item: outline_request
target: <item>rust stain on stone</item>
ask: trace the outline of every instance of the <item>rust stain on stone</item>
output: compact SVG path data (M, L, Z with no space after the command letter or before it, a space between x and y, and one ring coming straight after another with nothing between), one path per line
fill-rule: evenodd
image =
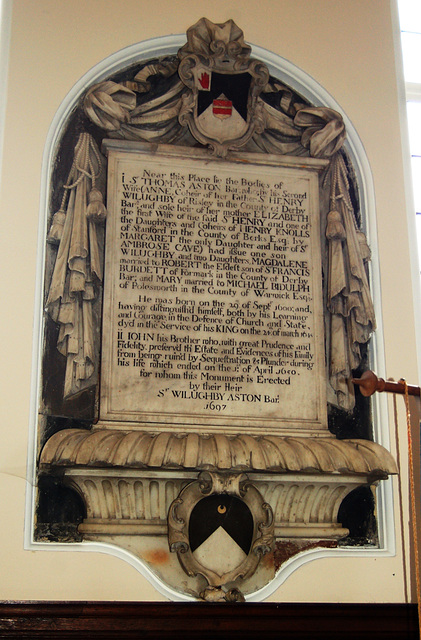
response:
M144 554L144 559L152 564L157 565L161 565L167 563L169 559L169 555L166 551L159 549L155 550L152 550Z
M288 559L301 552L311 550L309 549L324 548L337 548L337 540L300 541L288 539L290 540L278 540L275 545L274 556L275 570L278 570Z
M269 553L268 553L263 556L261 561L262 565L266 568L273 568L274 566L274 553L273 552Z

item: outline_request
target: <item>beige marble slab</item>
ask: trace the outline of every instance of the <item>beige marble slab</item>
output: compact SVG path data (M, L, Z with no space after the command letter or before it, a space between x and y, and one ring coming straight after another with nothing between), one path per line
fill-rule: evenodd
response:
M239 427L253 434L311 433L326 431L326 385L318 197L319 171L326 165L324 160L244 153L222 160L211 157L207 151L110 141L106 143L109 161L103 330L102 345L100 422L127 428L193 430L199 425L204 431L239 432Z

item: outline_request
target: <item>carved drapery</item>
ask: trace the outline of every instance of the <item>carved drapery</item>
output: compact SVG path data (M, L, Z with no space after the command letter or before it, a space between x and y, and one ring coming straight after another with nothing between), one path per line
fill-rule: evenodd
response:
M66 358L66 369L64 387L64 398L68 397L95 383L94 373L98 370L95 354L95 330L93 319L93 304L98 294L98 286L102 281L102 259L97 232L97 225L103 222L106 214L101 191L95 186L102 169L102 165L99 152L95 143L89 134L82 132L74 150L74 158L59 212L55 213L48 238L51 243L59 243L57 255L46 305L47 312L59 325L57 348Z
M326 236L328 243L328 287L327 304L330 315L330 355L329 363L330 381L337 394L338 404L346 409L352 409L353 389L349 390L351 371L359 366L361 359L360 345L366 343L375 327L375 316L369 288L365 263L370 259L370 252L364 234L357 229L349 196L346 169L343 158L337 153L331 163L332 182L331 195L331 209L327 217Z

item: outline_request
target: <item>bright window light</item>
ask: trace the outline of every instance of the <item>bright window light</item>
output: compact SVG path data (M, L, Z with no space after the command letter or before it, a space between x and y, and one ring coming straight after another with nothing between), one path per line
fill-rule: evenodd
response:
M405 83L411 83L411 101L407 102L408 125L411 157L414 201L416 217L416 224L420 273L421 271L421 100L414 96L421 96L421 0L398 0Z
M421 33L421 4L420 0L399 0L398 4L400 24L401 31L416 32Z
M409 32L402 31L401 35L402 39L402 46L405 82L417 83L421 83L421 66L420 62L421 58L421 33Z

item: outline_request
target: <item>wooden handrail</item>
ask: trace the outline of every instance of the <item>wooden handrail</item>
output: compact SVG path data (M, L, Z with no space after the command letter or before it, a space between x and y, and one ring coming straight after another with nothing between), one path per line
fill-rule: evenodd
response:
M368 397L372 395L377 391L382 392L384 391L394 393L405 394L405 388L407 389L408 395L420 396L420 387L415 385L406 385L404 379L397 382L391 381L386 381L382 378L379 378L373 371L369 370L362 374L361 378L353 378L352 381L355 385L358 385L363 396Z

